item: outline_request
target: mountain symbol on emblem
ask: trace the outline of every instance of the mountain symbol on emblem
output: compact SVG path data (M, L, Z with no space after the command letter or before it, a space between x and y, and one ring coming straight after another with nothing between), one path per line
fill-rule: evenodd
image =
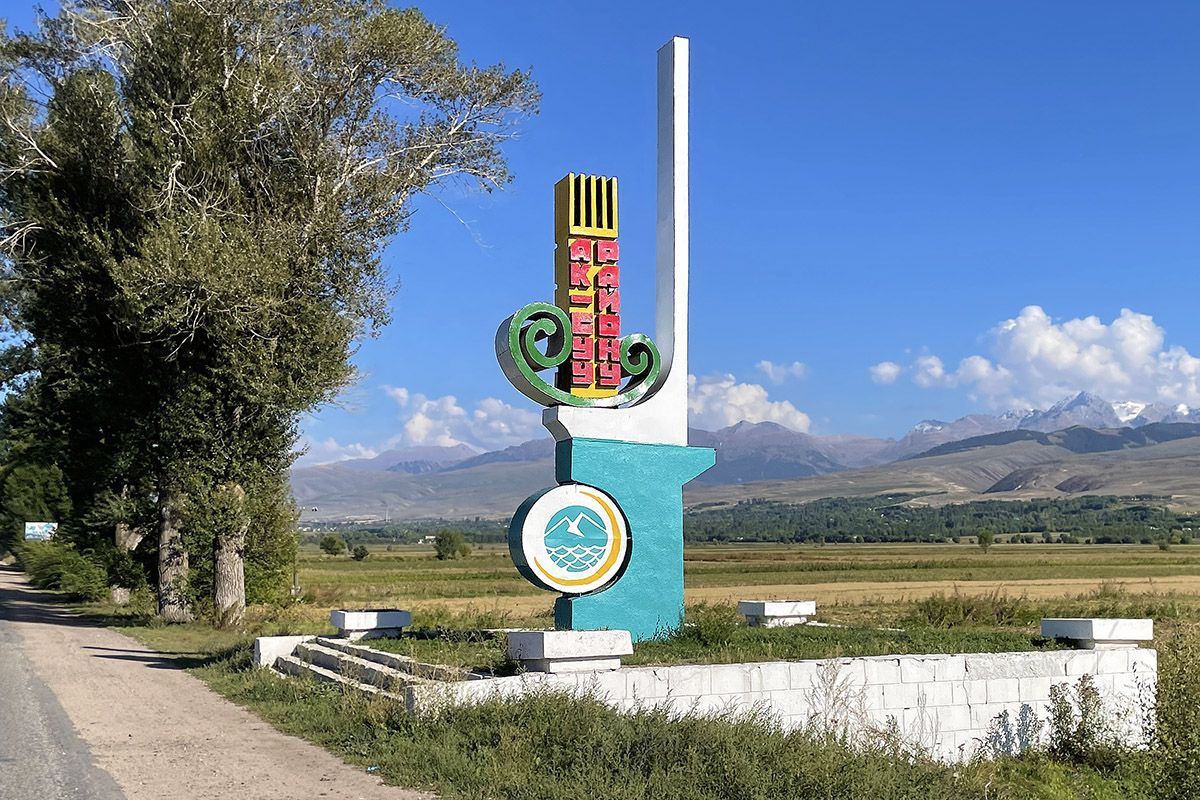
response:
M578 573L592 569L604 556L609 547L610 533L600 515L592 509L576 505L561 509L552 516L546 527L544 542L546 551L553 563L561 569L571 573Z

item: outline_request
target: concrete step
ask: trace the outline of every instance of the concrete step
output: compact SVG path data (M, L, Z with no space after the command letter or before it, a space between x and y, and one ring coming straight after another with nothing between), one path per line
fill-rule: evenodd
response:
M352 680L331 670L318 666L295 656L286 655L276 658L274 669L282 674L297 677L308 677L321 682L339 685L343 690L347 688L373 695L388 697L402 701L407 699L402 695L384 690L376 686Z
M341 638L325 637L318 637L316 641L320 646L336 650L345 654L376 663L420 679L438 681L455 681L481 679L483 676L475 674L465 669L441 665L424 663L403 655L376 650Z
M428 680L392 668L315 642L307 642L297 646L295 654L299 659L343 677L352 682L357 682L400 693L407 686L428 683Z

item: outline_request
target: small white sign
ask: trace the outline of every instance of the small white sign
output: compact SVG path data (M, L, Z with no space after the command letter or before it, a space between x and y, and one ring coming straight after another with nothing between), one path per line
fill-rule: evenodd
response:
M58 528L58 523L54 522L26 522L24 525L24 535L26 540L42 541L52 539Z

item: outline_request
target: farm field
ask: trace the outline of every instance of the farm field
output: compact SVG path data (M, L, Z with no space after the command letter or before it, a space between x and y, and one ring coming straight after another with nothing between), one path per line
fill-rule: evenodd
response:
M920 544L780 545L700 545L685 549L686 602L733 603L740 599L816 599L822 618L833 622L902 617L905 606L938 594L997 595L1049 603L1087 596L1162 597L1186 609L1200 609L1200 545L1176 545L1166 552L1153 545L1000 544L985 554L973 545ZM328 556L313 548L303 549L298 560L298 576L302 594L318 617L331 607L397 606L414 610L417 624L449 615L475 614L516 624L546 624L552 615L553 594L535 589L515 572L504 545L477 545L469 558L438 562L429 546L393 545L391 552L374 545L368 558L358 563L346 556Z

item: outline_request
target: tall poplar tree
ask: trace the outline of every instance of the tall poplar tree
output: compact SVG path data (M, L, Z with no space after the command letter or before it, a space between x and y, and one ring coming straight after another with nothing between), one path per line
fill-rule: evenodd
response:
M416 10L391 10L380 0L79 0L40 20L38 30L0 42L0 212L4 313L15 336L9 358L27 357L35 369L25 388L63 432L69 459L90 469L62 468L78 515L115 501L156 505L160 613L173 620L189 617L189 566L205 563L216 620L235 623L244 609L246 543L279 549L254 526L287 503L281 481L290 460L299 415L331 399L355 377L349 358L357 341L387 323L390 280L379 257L382 245L409 225L414 197L454 184L490 190L510 180L501 147L524 117L537 111L538 91L527 72L462 63L453 40Z

